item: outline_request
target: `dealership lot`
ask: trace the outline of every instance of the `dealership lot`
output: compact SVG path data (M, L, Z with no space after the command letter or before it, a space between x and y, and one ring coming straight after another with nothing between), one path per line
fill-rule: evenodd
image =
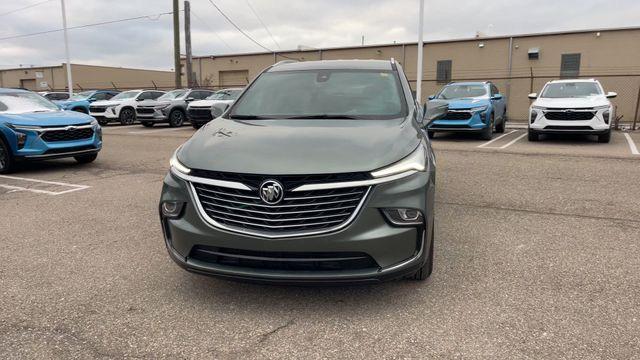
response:
M490 142L463 135L438 134L433 143L438 163L435 271L428 282L397 281L373 286L333 287L287 287L236 283L190 274L175 266L166 253L158 220L158 197L171 153L195 131L191 128L135 127L108 126L104 130L104 148L95 164L80 166L70 159L22 166L18 173L0 179L0 208L7 231L2 234L0 325L0 357L170 358L189 357L245 358L288 357L373 357L632 358L640 352L640 156L632 150L640 145L640 133L614 133L610 144L601 144L588 137L549 137L533 144L526 140L526 130L515 126Z

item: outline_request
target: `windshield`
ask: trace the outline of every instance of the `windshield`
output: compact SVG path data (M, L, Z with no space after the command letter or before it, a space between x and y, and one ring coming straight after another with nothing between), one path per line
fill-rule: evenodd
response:
M396 74L391 71L369 70L309 70L307 71L292 71L268 72L261 75L244 94L236 104L230 116L235 117L255 118L256 116L268 118L337 118L386 119L402 117L406 114L406 104L403 97L399 80Z
M140 92L141 91L124 91L126 92L122 92L111 98L111 100L122 100L131 99L137 96Z
M88 98L94 94L94 91L85 91L72 95L74 96L70 97L70 100L83 100Z
M166 93L158 98L158 101L167 100L172 100L180 98L187 94L188 90L173 90Z
M205 99L212 100L233 100L237 99L237 98L241 92L241 90L220 90Z
M0 93L0 113L16 114L34 112L42 112L59 111L59 108L55 104L43 97L37 94L28 92L18 92L14 93Z
M475 84L473 85L449 85L444 87L438 95L437 99L449 100L452 99L473 98L487 96L487 87L483 84Z
M545 98L568 98L585 97L602 94L601 90L597 83L593 82L565 82L563 83L549 83L544 89L540 97Z

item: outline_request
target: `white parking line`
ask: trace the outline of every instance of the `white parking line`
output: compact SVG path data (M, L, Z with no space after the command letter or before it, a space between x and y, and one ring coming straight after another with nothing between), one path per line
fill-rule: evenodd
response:
M66 194L72 192L87 189L91 186L83 185L72 184L61 182L57 182L41 180L36 179L19 177L3 175L0 175L0 179L4 178L4 179L24 181L28 182L51 185L63 187L67 187L72 188L67 190L59 191L54 191L32 188L25 187L6 184L0 184L0 187L12 190L11 192L20 191L27 191L37 193L47 194L52 196Z
M185 127L179 127L175 128L169 128L155 129L136 131L131 131L127 133L131 134L150 134L160 132L175 131L187 129L189 129Z
M513 133L518 131L519 130L514 130L512 131L504 134L487 142L482 144L476 147L480 148L484 147L496 141L500 140L500 139Z
M624 135L627 141L631 151L633 155L640 155L640 153L633 140L629 134L628 133L624 133Z
M500 149L504 149L512 145L529 134L525 133L508 143L498 148Z

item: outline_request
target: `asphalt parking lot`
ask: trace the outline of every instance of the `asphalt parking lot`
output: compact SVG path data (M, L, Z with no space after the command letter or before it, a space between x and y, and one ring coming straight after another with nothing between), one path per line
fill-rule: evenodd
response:
M96 162L82 167L71 159L23 165L18 173L0 177L0 208L3 224L0 270L0 358L327 358L579 358L588 359L640 357L640 154L640 133L614 133L610 144L601 144L585 137L553 137L529 144L524 128L511 128L488 143L469 136L440 135L432 142L438 159L435 272L427 282L399 281L370 286L324 287L284 287L230 282L188 273L177 267L166 254L157 213L157 202L171 152L194 132L193 128L135 127L108 126L104 131L104 148Z

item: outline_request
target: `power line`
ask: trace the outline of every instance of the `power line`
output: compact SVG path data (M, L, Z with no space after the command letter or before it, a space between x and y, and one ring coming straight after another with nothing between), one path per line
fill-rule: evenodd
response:
M49 2L53 0L46 0L44 1L43 1L29 5L16 9L4 13L0 13L0 17L24 10L38 6Z
M258 14L250 3L249 0L246 0L247 5L258 20L262 25L278 48L281 49L281 47L275 38L266 25Z
M230 45L212 28L194 12L192 10L191 15L193 16L202 24L208 29L212 32L213 32L216 37L223 43L225 44L227 48L231 51L234 51Z
M247 38L255 44L269 52L274 52L274 51L263 45L256 40L243 30L232 20L211 0L209 0L209 1L225 19L241 33Z
M148 19L154 21L159 20L161 16L166 15L172 14L174 12L164 12L162 13L154 14L134 17L121 19L88 24L70 27L66 28L69 30L79 29L110 24L130 21L144 19ZM63 31L65 29L59 28L61 29L56 29L37 32L26 34L17 35L6 37L0 38L0 41L7 40L29 37Z

